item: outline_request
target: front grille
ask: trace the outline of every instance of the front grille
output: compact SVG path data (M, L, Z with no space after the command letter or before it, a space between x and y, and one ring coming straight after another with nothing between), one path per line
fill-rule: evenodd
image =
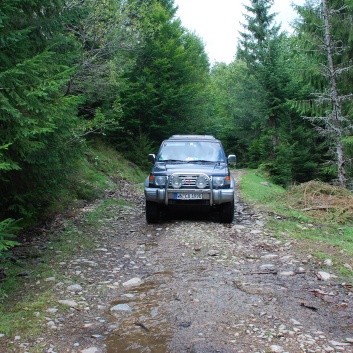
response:
M193 175L195 174L191 175L178 175L178 177L182 179L182 184L181 188L184 189L193 189L197 188L196 185L196 181L199 175ZM207 179L205 190L210 188L210 182L208 178ZM172 178L169 178L168 188L172 188Z

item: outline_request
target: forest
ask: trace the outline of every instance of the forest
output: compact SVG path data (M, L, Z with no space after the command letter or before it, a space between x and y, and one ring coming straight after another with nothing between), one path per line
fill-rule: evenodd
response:
M1 195L0 216L0 253L15 243L8 238L19 225L18 221L39 220L47 208L62 197L62 190L78 191L72 183L72 174L80 168L80 160L87 158L87 146L97 139L115 149L141 168L146 167L147 155L156 149L162 140L176 133L210 134L222 140L227 152L237 153L238 168L255 168L274 183L287 187L316 179L351 189L353 185L353 71L353 0L307 0L303 6L295 6L298 17L294 25L294 33L288 34L277 24L272 10L273 0L251 0L249 5L238 9L244 13L242 32L234 34L234 41L240 37L233 62L210 65L202 39L182 26L174 0L2 0L0 7L0 182Z

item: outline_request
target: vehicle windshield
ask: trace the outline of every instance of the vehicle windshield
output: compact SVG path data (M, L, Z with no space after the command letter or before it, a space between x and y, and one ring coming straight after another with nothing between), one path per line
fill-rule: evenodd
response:
M166 141L161 147L159 152L157 156L157 161L182 162L218 162L225 162L225 156L222 148L219 142L199 141Z

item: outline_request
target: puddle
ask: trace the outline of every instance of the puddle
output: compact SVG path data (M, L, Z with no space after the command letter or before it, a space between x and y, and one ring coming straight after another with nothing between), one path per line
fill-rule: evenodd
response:
M151 352L156 353L164 353L168 352L168 340L169 336L165 336L151 333L147 332L143 332L144 330L140 327L140 331L136 331L130 332L126 334L121 334L114 336L109 337L106 342L107 353L119 353L123 352L138 353L144 352L143 353Z
M126 304L131 308L131 312L109 312L109 320L111 324L112 330L111 334L105 340L107 353L119 353L123 352L138 353L146 353L150 352L157 353L163 353L168 352L168 343L170 342L171 332L167 319L163 312L164 294L170 290L167 285L169 277L173 276L173 272L159 272L148 276L142 284L137 286L124 288L117 300L111 303L111 307L120 304Z

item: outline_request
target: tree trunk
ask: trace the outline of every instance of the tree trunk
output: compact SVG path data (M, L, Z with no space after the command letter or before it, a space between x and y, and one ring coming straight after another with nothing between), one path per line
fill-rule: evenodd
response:
M331 99L333 106L332 124L336 133L332 134L336 144L336 156L337 172L337 176L340 186L344 187L346 186L345 163L345 158L343 150L341 135L337 132L341 130L341 107L338 93L336 84L334 63L333 62L332 47L330 26L329 19L329 14L327 4L327 0L322 0L323 15L325 28L325 44L328 62L329 75L330 79L331 89Z

